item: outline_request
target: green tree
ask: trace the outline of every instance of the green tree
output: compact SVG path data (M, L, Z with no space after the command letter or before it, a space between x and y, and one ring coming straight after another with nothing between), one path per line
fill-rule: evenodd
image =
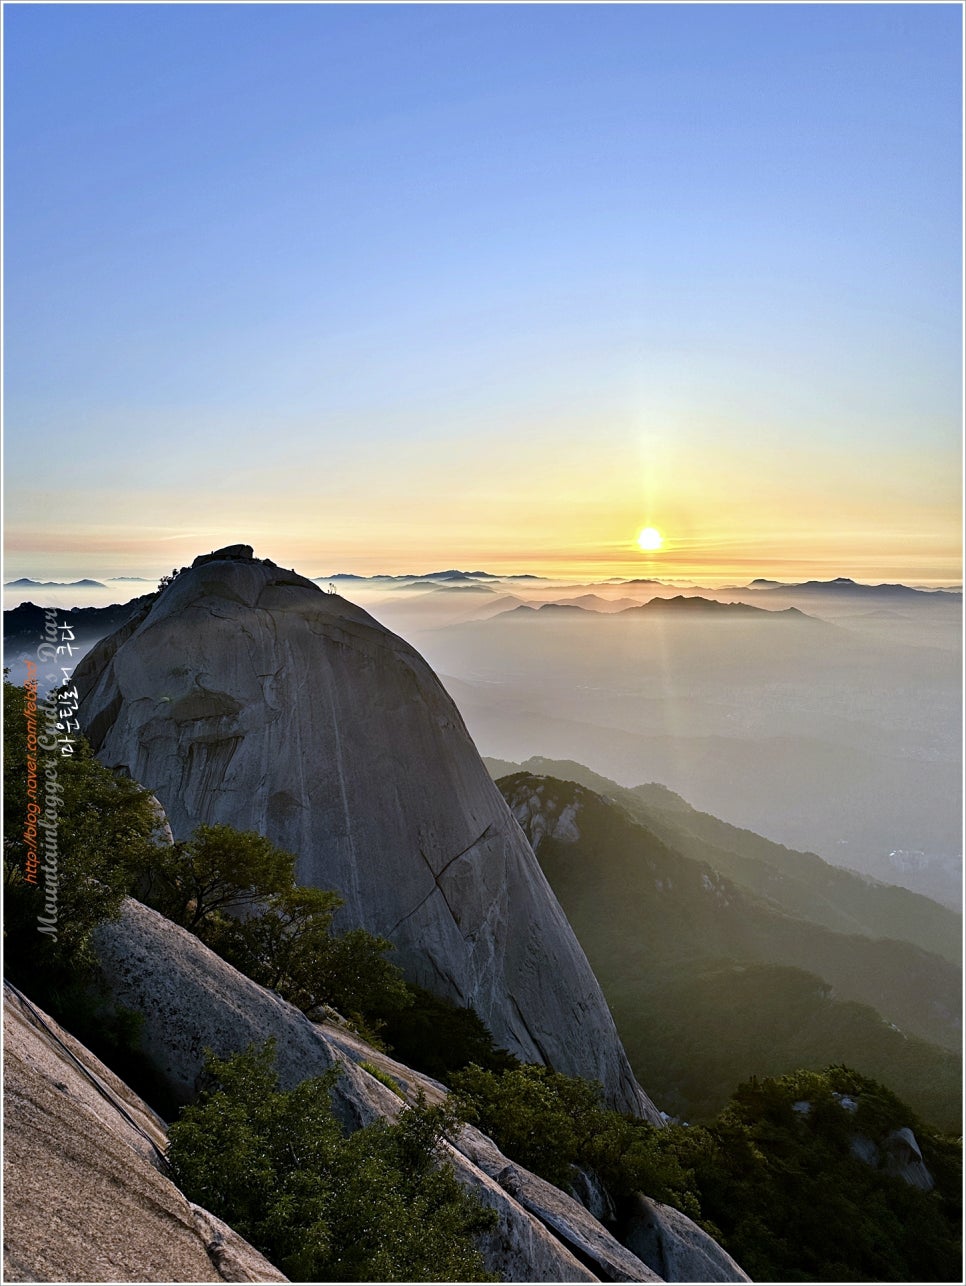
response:
M961 1143L938 1136L887 1088L847 1068L835 1065L822 1072L800 1071L781 1077L751 1080L739 1086L726 1108L706 1128L673 1126L660 1132L660 1146L693 1172L704 1224L755 1280L804 1281L959 1281L961 1194ZM890 1132L905 1125L913 1128L937 1187L927 1193L853 1155L852 1144L858 1135L880 1147ZM843 1106L843 1096L856 1106Z
M90 937L99 922L116 917L136 871L150 865L163 850L159 842L157 807L148 793L128 778L118 777L98 763L82 735L72 734L73 754L27 750L26 689L4 682L4 932L7 975L38 1001L62 1013L66 1005L56 1000L90 983L96 968ZM35 822L38 863L34 882L29 877L27 831L30 804L40 810ZM40 932L39 916L55 920L54 932ZM56 907L54 917L49 916L48 905Z
M523 1065L498 1073L471 1066L452 1076L454 1108L491 1137L508 1156L565 1190L571 1187L574 1166L595 1172L615 1197L641 1190L661 1200L669 1201L693 1216L701 1212L692 1190L692 1177L676 1158L660 1149L660 1131L645 1122L625 1116L605 1107L601 1085L578 1078L568 1077L541 1066Z
M494 1139L509 1156L557 1186L567 1189L571 1180L571 1167L580 1157L586 1132L593 1129L598 1101L596 1087L584 1081L564 1087L565 1078L543 1066L524 1065L499 1075L472 1065L453 1076L451 1081L455 1109Z
M367 1026L388 1014L397 1012L412 1003L401 972L385 956L393 947L389 941L357 928L337 937L332 932L332 917L343 901L336 893L307 887L296 887L269 897L262 914L242 920L214 916L206 933L210 945L237 968L257 982L275 991L310 1015L328 1004Z
M388 939L373 935L358 927L331 939L327 950L320 959L317 986L320 995L329 997L328 1003L351 1018L359 1016L370 1030L378 1030L387 1014L403 1014L413 1002L400 969L386 958L386 953L395 949Z
M226 824L200 826L191 838L168 847L143 870L139 892L144 900L174 921L205 939L207 930L220 911L255 909L272 895L290 891L294 882L295 858L255 832L240 832Z
M518 1066L520 1062L506 1050L496 1046L492 1034L472 1007L460 1006L411 983L406 985L413 1004L405 1009L378 1015L384 1022L380 1034L400 1060L436 1079L448 1083L452 1073L472 1063L486 1070L499 1071Z
M462 1191L440 1153L440 1139L455 1123L448 1111L422 1106L405 1111L397 1124L376 1123L344 1138L331 1110L331 1090L338 1071L304 1082L289 1092L279 1091L271 1042L259 1052L252 1049L224 1061L208 1057L209 1086L171 1127L169 1155L178 1184L188 1196L229 1223L294 1281L488 1281L472 1237L494 1226L496 1215Z

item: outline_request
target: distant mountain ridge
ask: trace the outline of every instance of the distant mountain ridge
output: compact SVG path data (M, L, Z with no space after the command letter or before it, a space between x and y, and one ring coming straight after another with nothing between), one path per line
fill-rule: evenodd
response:
M693 808L679 795L657 782L626 788L574 761L533 756L523 763L487 758L483 761L496 779L523 772L575 782L621 805L633 818L683 855L707 862L753 894L794 915L839 932L908 941L959 966L962 959L962 916L926 896L829 863L814 853L796 851Z
M321 583L345 580L350 581L389 581L402 582L409 581L488 580L543 580L547 578L527 573L510 574L502 576L481 570L471 571L462 571L458 569L448 569L440 572L397 574L379 573L368 575L349 573L335 573L328 575L322 575L312 578L316 582Z
M616 615L624 616L651 613L707 614L717 616L740 616L747 619L753 616L757 619L764 617L807 620L812 621L816 620L794 607L777 610L771 610L740 602L724 603L715 599L707 599L701 596L676 595L672 597L656 597L641 605L625 609Z
M125 622L131 615L155 597L153 593L140 596L124 603L99 608L93 607L57 609L58 623L66 622L75 635L75 643L91 645ZM4 623L3 628L5 649L13 649L37 644L42 639L45 623L45 608L28 601L3 612Z
M837 932L785 912L725 876L710 863L668 845L617 803L574 783L523 773L501 778L498 784L527 835L601 982L638 1076L645 1076L660 1100L686 1112L716 1110L715 1095L723 1101L729 1085L752 1074L774 1075L801 1066L843 1062L887 1082L945 1128L958 1123L960 1062L956 1046L961 975L956 967L910 943Z
M778 596L792 594L813 596L818 594L833 593L841 596L910 598L914 597L943 600L962 600L962 591L953 591L946 589L930 590L920 589L900 583L885 583L873 585L855 581L847 577L839 577L829 581L814 580L788 584L758 579L749 583L749 589Z
M524 603L505 612L501 612L489 618L490 620L503 619L510 616L532 615L540 613L549 616L561 614L588 616L592 616L601 614L576 604L567 604L550 602L534 604Z
M4 589L45 589L108 588L102 582L88 578L68 583L48 581L41 582L28 578L22 578L4 584Z
M636 604L606 611L578 600L562 602L527 603L490 617L490 621L501 620L511 617L523 619L538 613L544 617L579 614L585 617L605 617L609 620L658 616L686 619L705 616L720 620L727 618L739 618L745 621L781 620L787 623L799 621L826 624L795 607L769 609L741 602L724 603L718 600L686 595L676 595L672 597L655 597L642 604Z
M591 593L587 593L576 598L555 600L559 606L574 606L604 614L615 614L626 608L635 607L639 605L635 600L627 598L613 599L607 599Z

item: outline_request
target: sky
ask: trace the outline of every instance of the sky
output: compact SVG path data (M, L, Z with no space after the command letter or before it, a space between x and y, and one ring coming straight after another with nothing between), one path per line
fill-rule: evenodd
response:
M958 4L702 5L64 5L4 4L4 243L5 579L156 574L238 540L306 574L424 571L453 566L580 576L834 576L953 584L961 575L962 10ZM641 552L636 534L649 525L664 535L661 551Z

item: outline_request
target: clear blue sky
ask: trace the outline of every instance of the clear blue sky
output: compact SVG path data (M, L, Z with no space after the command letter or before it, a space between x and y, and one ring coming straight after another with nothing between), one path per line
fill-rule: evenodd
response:
M656 524L692 563L772 568L840 548L843 574L873 565L947 578L959 574L961 9L954 5L302 6L294 5L5 5L5 339L8 574L156 571L231 538L311 573L453 563L621 567L639 525Z

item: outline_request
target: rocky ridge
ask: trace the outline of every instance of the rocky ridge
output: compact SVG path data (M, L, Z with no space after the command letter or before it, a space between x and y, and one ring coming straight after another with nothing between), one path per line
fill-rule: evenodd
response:
M446 1093L444 1086L401 1064L335 1023L315 1024L281 998L244 977L191 934L133 900L126 901L120 920L101 925L95 945L115 1000L143 1013L142 1046L176 1098L189 1101L198 1088L206 1048L222 1057L273 1036L280 1083L285 1089L338 1065L341 1075L333 1093L333 1104L345 1127L352 1130L380 1118L394 1119L422 1094L436 1102ZM460 1183L498 1213L499 1225L480 1242L488 1270L509 1281L748 1281L734 1260L685 1216L653 1202L652 1215L664 1229L661 1255L668 1262L667 1246L674 1246L674 1272L685 1275L665 1277L640 1256L623 1245L583 1204L507 1158L489 1138L468 1125L444 1147ZM373 1065L396 1083L397 1094L359 1064Z

